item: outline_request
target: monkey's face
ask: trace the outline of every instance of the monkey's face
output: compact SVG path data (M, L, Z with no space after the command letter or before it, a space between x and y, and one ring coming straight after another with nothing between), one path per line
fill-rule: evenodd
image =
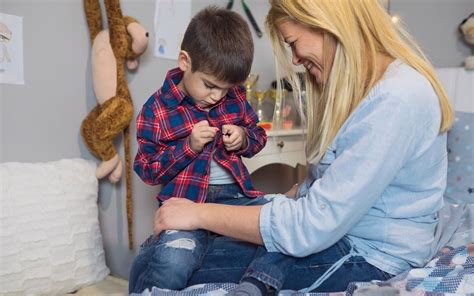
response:
M149 34L145 28L138 23L134 22L127 24L127 31L129 34L131 38L131 51L130 55L135 58L141 55L147 49L148 43L148 38Z

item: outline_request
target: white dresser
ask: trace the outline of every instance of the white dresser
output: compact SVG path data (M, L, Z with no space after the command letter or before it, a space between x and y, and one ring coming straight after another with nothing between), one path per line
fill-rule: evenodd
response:
M269 164L278 163L285 164L295 168L297 164L306 165L306 160L304 150L305 131L302 129L292 129L290 130L283 130L267 131L268 139L265 147L256 155L251 158L242 158L244 163L250 174L260 168Z

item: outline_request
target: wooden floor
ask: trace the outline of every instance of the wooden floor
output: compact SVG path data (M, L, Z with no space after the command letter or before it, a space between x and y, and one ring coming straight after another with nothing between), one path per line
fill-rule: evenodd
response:
M107 276L104 280L96 284L81 289L74 293L67 294L65 295L84 296L128 296L128 281L123 279L111 276Z

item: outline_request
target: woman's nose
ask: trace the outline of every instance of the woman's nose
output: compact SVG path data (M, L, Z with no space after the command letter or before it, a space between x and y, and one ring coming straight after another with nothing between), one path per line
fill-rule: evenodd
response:
M292 54L292 63L296 66L301 64L301 60L294 51Z

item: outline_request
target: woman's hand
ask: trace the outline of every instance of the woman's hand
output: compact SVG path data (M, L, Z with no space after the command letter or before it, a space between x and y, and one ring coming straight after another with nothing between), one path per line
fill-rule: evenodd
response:
M160 208L156 211L154 219L154 234L157 235L164 230L194 230L199 228L199 204L183 198L171 198L163 203Z

